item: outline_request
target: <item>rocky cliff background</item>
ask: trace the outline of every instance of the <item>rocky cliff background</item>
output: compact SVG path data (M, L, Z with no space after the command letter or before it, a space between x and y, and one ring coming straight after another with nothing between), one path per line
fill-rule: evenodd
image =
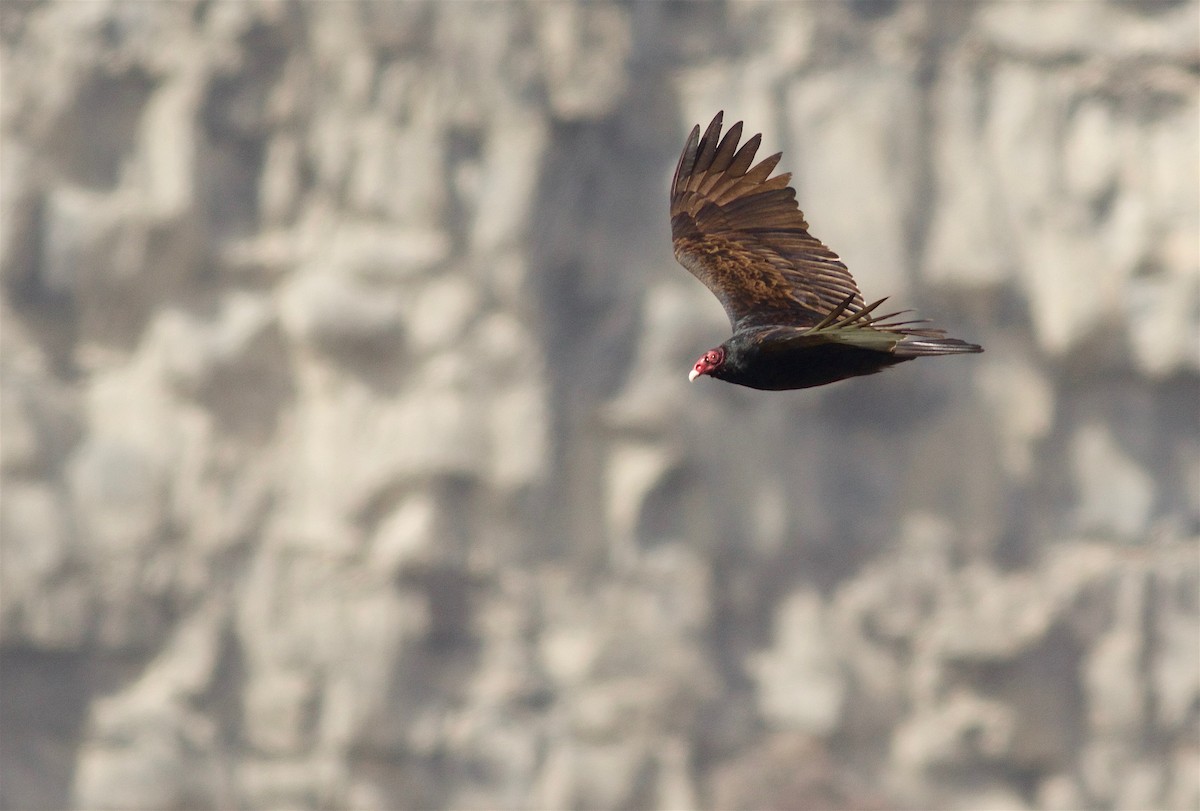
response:
M13 809L630 809L1197 809L1200 797L1200 6L1188 0L1017 3L862 0L811 3L9 2L0 5L3 215L0 806ZM820 390L772 395L684 377L692 360L728 335L721 307L670 256L665 190L685 133L720 109L782 151L815 233L843 255L869 299L883 295L988 348L984 356L927 361Z

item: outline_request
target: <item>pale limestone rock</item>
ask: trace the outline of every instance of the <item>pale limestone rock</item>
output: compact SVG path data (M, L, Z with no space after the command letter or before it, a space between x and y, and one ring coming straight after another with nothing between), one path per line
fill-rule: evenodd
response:
M1037 790L1037 803L1036 807L1044 809L1073 808L1083 808L1087 804L1080 787L1075 779L1065 774L1056 774L1041 781Z
M475 214L470 230L472 251L487 255L511 246L519 241L532 224L528 221L539 175L538 169L548 143L547 125L541 120L518 109L505 112L493 125L483 147Z
M999 702L966 692L954 691L935 705L921 708L895 731L891 755L902 768L920 770L990 761L1003 757L1011 745L1016 721L1010 708Z
M788 90L789 128L794 141L780 169L794 172L798 198L810 224L810 231L838 254L853 273L866 299L873 301L887 294L901 300L907 297L911 262L904 246L912 213L902 191L914 184L915 158L919 145L914 136L916 91L913 78L899 65L862 66L796 81Z
M506 310L520 312L524 304L529 282L529 260L521 251L510 248L491 252L481 260L476 262L476 274L491 293Z
M1010 229L1024 236L1020 273L1024 284L1037 291L1030 296L1040 337L1051 348L1060 352L1107 321L1127 312L1138 361L1157 373L1195 360L1187 340L1196 329L1196 316L1183 303L1194 286L1197 234L1194 220L1177 216L1183 210L1196 211L1196 190L1173 192L1174 181L1183 173L1174 171L1166 182L1155 182L1159 139L1145 138L1156 129L1143 127L1119 101L1090 101L1067 117L1076 89L1061 81L1042 81L1029 68L1014 66L1001 69L995 77L999 102L991 108L986 127ZM1195 134L1185 127L1170 129L1188 142L1167 149L1190 166L1196 162ZM1146 285L1135 275L1154 267L1169 281Z
M399 344L404 325L399 297L393 292L376 290L343 274L313 272L300 275L282 291L279 305L282 324L295 339L327 351L343 351L366 348L389 349Z
M98 276L102 278L108 275L104 269L105 255L111 253L115 223L109 196L76 187L60 187L52 193L46 203L45 222L43 233L41 283L55 294L79 295L87 279Z
M523 323L511 313L500 310L492 312L480 319L471 331L468 341L463 343L463 349L478 365L478 374L486 379L487 384L536 384L544 370L544 361L541 347Z
M77 649L87 642L94 626L99 601L94 592L94 585L77 578L63 579L56 577L48 584L35 584L40 587L32 591L11 588L12 597L5 597L2 603L3 617L0 632L5 642L19 646L28 644L45 651L68 651ZM28 599L18 602L23 595Z
M606 479L608 520L614 544L612 553L616 562L622 565L632 564L636 555L636 531L646 498L678 464L678 459L670 450L641 443L620 443L611 448Z
M784 76L807 65L813 57L814 39L817 35L817 14L812 6L801 4L787 4L774 7L754 4L738 4L729 9L730 22L743 28L749 37L762 38L761 58L753 60L772 70L779 76Z
M404 499L381 522L374 536L371 549L371 565L383 572L400 573L409 568L427 565L436 559L435 546L438 540L436 534L437 516L435 503L426 493L418 492Z
M24 470L37 470L45 455L45 439L39 428L33 394L25 389L31 384L21 380L19 376L5 368L6 385L0 389L0 420L4 427L4 440L0 447L0 468L7 472L17 473Z
M424 45L432 17L430 4L424 3L400 4L380 3L363 6L359 12L362 22L362 32L365 39L376 47L384 50L401 52Z
M197 198L197 133L193 126L191 116L201 98L203 77L191 69L152 93L139 123L139 159L129 167L129 180L144 196L144 205L160 219L169 220L190 215Z
M1125 309L1129 318L1130 343L1139 366L1151 375L1164 377L1185 368L1200 368L1200 323L1195 303L1200 296L1200 289L1194 272L1181 272L1168 275L1131 280ZM1199 259L1192 267L1200 267Z
M540 641L539 650L542 662L554 679L569 684L582 681L587 677L600 652L599 641L585 628L565 626L545 633Z
M221 769L214 746L218 733L213 719L193 709L211 683L220 653L220 612L210 605L188 617L144 674L126 690L95 703L90 720L89 744L81 754L74 790L77 801L98 808L160 808L175 804L220 802ZM163 776L174 773L182 779L164 781Z
M1088 796L1105 798L1111 800L1118 792L1120 782L1131 755L1128 743L1115 738L1094 738L1084 744L1078 757L1080 782Z
M1151 807L1156 803L1158 798L1163 796L1167 776L1162 763L1156 760L1138 760L1127 769L1126 776L1116 797L1116 804L1126 808Z
M850 777L838 774L830 752L815 737L793 732L781 732L770 735L762 743L723 762L715 773L708 777L713 795L712 808L819 808L843 811L882 811L887 805L880 794Z
M1062 173L1066 192L1095 204L1106 194L1110 193L1120 181L1119 127L1115 113L1111 106L1098 100L1086 100L1067 119L1063 146L1065 162Z
M326 236L325 241L315 248L323 253L319 260L331 270L368 280L389 283L407 279L420 274L443 263L449 257L451 248L449 238L443 230L406 224L392 225L369 221L363 222L354 221L337 223Z
M316 666L325 673L317 723L322 747L327 749L361 745L387 752L402 744L413 718L428 710L406 692L411 687L403 672L405 657L414 655L431 624L442 621L418 595L392 589L362 588L354 599L345 600L338 598L347 585L376 581L375 573L356 573L340 579L323 598L325 617L321 627L325 635L341 628L341 633L319 644ZM352 667L330 667L353 657Z
M538 7L539 49L545 60L549 102L554 114L564 120L598 117L615 108L626 87L627 77L626 62L631 45L630 18L615 6L596 5L552 4Z
M268 225L278 225L286 223L295 216L301 199L301 178L303 154L302 145L295 137L275 137L268 143L259 187L258 204L264 223Z
M676 809L680 811L688 811L702 807L691 774L691 756L689 742L675 738L664 741L658 750L658 774L656 790L656 807Z
M531 384L524 386L515 386L497 395L489 412L489 450L488 476L500 492L508 493L543 482L547 476L550 450L546 427L550 416L546 404L547 394L538 386Z
M1055 613L1041 584L1031 578L1018 575L1004 577L990 567L968 566L944 590L939 621L927 632L930 642L944 656L952 661L1007 659L1015 656L1046 633Z
M275 326L275 315L269 302L262 297L249 294L235 294L223 303L221 309L212 321L201 320L192 314L175 310L165 310L154 327L155 349L161 353L164 374L180 390L191 395L205 393L223 377L228 384L228 377L240 370L251 370L261 361L258 357Z
M269 671L251 678L246 685L243 703L245 735L248 743L258 752L275 757L293 755L303 752L312 742L316 724L315 714L318 703L318 686L314 673L280 670Z
M436 359L426 366L425 373L406 395L380 415L378 462L382 469L391 468L414 475L427 475L432 472L472 475L485 470L487 454L486 426L480 418L480 404L466 395L469 374L464 361L449 356Z
M0 493L0 533L4 565L0 567L0 640L9 644L23 644L49 650L72 650L82 644L88 632L89 618L93 605L87 586L79 577L69 575L69 568L79 557L72 547L74 541L68 519L68 505L65 496L42 483L9 482Z
M1139 273L1130 280L1125 310L1133 352L1140 366L1151 374L1164 376L1183 368L1200 369L1200 310L1196 306L1200 283L1200 193L1189 177L1200 172L1200 136L1190 124L1200 113L1200 102L1193 94L1189 103L1182 104L1168 116L1130 138L1139 138L1139 162L1128 173L1128 179L1147 210L1147 228L1153 236L1150 249L1139 260Z
M621 746L615 743L599 744L579 743L556 748L549 756L543 771L544 777L534 794L536 806L550 808L587 807L620 807L629 803L632 799L630 792L638 775L647 765L647 753L629 746Z
M984 124L978 111L986 103L986 90L979 76L973 52L966 50L951 54L948 66L934 86L934 135L937 148L933 154L935 192L943 202L931 211L929 245L921 268L922 276L934 282L961 285L986 285L1003 283L1012 279L1018 262L1016 247L1011 237L1013 224L999 214L1003 205L995 179L995 169L981 137ZM981 182L981 172L989 181Z
M19 482L8 485L0 495L3 511L0 521L4 528L6 562L2 575L7 583L5 590L7 597L20 599L22 593L36 588L62 568L69 558L69 536L61 494L42 483Z
M977 381L996 416L996 423L1002 436L1003 463L1011 475L1022 478L1028 477L1033 471L1038 443L1045 438L1053 427L1055 400L1055 392L1044 376L1033 366L1018 358L993 359L990 355L978 372Z
M1182 809L1195 807L1200 800L1200 776L1192 767L1194 763L1194 752L1185 746L1177 749L1169 764L1171 779L1165 793L1165 807Z
M408 704L390 704L392 668L412 637L422 632L422 617L411 599L376 586L388 579L345 570L308 554L284 570L273 570L265 563L257 568L255 586L265 593L238 621L248 658L246 673L254 687L246 692L247 737L271 751L302 756L318 742L326 749L347 745L353 739L370 746L395 747L395 716L417 711ZM304 609L285 617L270 617L271 604L304 594ZM347 587L360 596L351 601L338 597ZM354 666L330 669L335 663L352 661Z
M1108 532L1124 538L1134 538L1141 527L1145 527L1154 503L1156 486L1154 479L1124 452L1108 428L1101 424L1091 423L1081 426L1076 432L1072 446L1072 462L1080 489L1076 520L1082 530Z
M767 721L778 727L793 729L819 736L828 734L838 726L846 695L845 680L819 596L812 592L797 592L783 601L776 618L774 647L755 656L749 665L759 687L760 710Z
M208 804L215 801L213 786L220 780L214 763L197 761L193 752L212 750L214 733L202 717L193 714L182 722L171 723L154 714L128 732L136 736L137 745L125 747L103 747L92 743L80 755L80 762L73 789L78 802L86 803L87 807L99 809L151 811L176 805ZM169 774L177 776L168 781L161 778Z
M427 282L417 291L408 304L408 314L407 323L413 351L422 353L435 351L448 345L461 343L470 320L478 313L480 305L478 288L461 275L447 274Z
M508 313L496 312L483 318L471 329L466 341L459 343L469 359L470 371L465 385L475 391L489 390L491 406L487 413L487 477L501 492L510 493L542 481L547 472L549 450L547 426L549 418L548 397L543 381L544 365L541 349L523 325Z
M381 116L370 116L354 130L352 148L355 159L349 170L349 203L357 210L370 216L380 216L411 227L433 228L443 224L446 193L442 179L446 171L443 140L431 121L422 127L397 128L394 123Z
M1020 4L1000 2L982 8L978 19L979 33L1003 49L1035 60L1052 58L1097 56L1123 58L1151 57L1155 59L1176 58L1194 52L1196 39L1193 23L1196 19L1195 3L1179 3L1165 9L1158 8L1152 3L1069 3L1038 9Z
M434 375L419 377L417 385L401 394L382 399L380 394L360 385L342 385L338 379L315 373L300 382L300 402L292 424L299 440L282 454L283 492L288 508L280 517L279 529L293 542L323 547L336 540L338 548L348 551L355 537L346 523L371 505L380 495L429 475L473 476L485 467L487 450L485 428L477 418L478 407L466 399L456 380L435 381ZM345 471L328 466L308 464L306 460L339 458L346 453L357 459L353 470Z
M1200 577L1200 568L1192 551L1185 546L1179 550L1178 559L1165 565L1154 575L1158 586L1151 598L1151 608L1157 615L1160 626L1156 634L1151 686L1154 698L1155 723L1165 731L1187 729L1189 713L1200 696L1200 648L1194 642L1200 635L1200 618L1189 600L1195 595Z
M1194 2L930 6L917 2L553 7L534 4L47 3L5 6L0 121L3 547L0 634L5 690L4 802L14 807L513 807L1048 807L1194 808L1197 679L1195 387L1200 329ZM782 149L816 233L847 258L869 298L891 294L989 350L983 357L917 364L824 390L771 395L683 380L689 362L729 333L719 303L670 259L665 192L683 135L718 110L766 135L760 157ZM823 697L801 706L797 679Z
M136 445L117 439L92 439L82 446L72 461L69 477L71 494L89 550L97 557L135 555L155 541L162 528L166 477L161 461Z
M1018 274L1021 284L1031 291L1030 304L1039 342L1053 352L1062 353L1099 319L1117 308L1122 269L1096 244L1082 209L1065 203L1057 186L1059 112L1068 104L1069 84L1047 79L1040 71L1023 65L1005 65L997 69L992 80L994 98L983 137L993 161L1002 201L1001 214L1009 224L1011 235L1020 235Z
M36 167L31 150L13 138L0 153L0 194L5 202L0 211L0 278L10 290L30 282L30 276L34 271L33 262L37 241L35 223L39 207L36 192Z
M1030 808L1018 792L1004 786L982 786L963 793L946 804L947 808L957 811L1025 811Z
M1144 615L1147 583L1144 573L1134 570L1124 574L1115 582L1114 616L1112 625L1096 642L1084 663L1081 681L1088 694L1089 720L1090 726L1104 738L1125 739L1144 725L1145 688L1137 677L1144 640L1137 627Z
M313 805L333 806L342 802L348 780L347 769L337 760L327 755L308 755L297 759L281 760L249 754L239 765L236 777L239 800L248 806L263 808L298 808Z

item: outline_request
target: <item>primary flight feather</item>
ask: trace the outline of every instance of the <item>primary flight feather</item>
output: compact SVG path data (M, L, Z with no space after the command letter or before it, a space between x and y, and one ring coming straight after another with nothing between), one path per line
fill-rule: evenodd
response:
M980 346L944 336L944 331L923 326L923 321L898 320L899 314L873 315L883 298L867 307L849 271L834 252L810 234L787 173L770 176L782 156L779 152L752 166L762 136L756 134L739 147L743 125L739 121L721 138L723 113L718 113L702 136L697 125L687 139L672 181L670 208L674 252L677 260L715 294L729 317L734 334L725 343L706 352L694 365L688 379L705 375L758 389L777 390L809 388L876 371L919 356L982 352Z

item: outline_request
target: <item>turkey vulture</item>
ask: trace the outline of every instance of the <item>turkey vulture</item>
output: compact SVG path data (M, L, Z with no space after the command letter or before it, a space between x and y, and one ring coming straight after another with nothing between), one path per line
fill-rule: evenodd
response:
M685 144L672 181L670 209L675 258L717 296L730 320L734 334L722 344L704 353L689 372L689 381L705 375L760 390L784 390L814 387L876 371L917 357L982 352L981 346L946 337L944 331L923 326L925 321L901 320L902 312L879 316L872 314L885 299L866 305L849 271L835 253L811 235L787 173L769 177L782 156L779 152L751 166L762 136L758 133L738 147L743 125L739 121L721 138L723 112L718 113L702 136L696 125Z

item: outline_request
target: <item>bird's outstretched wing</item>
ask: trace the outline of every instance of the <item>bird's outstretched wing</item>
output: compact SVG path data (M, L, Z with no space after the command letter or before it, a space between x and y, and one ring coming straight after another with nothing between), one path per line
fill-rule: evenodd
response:
M790 173L769 177L781 157L779 152L751 167L762 136L756 134L738 148L743 126L739 121L721 138L723 112L717 114L701 137L699 126L693 129L686 142L672 181L670 212L674 253L679 262L708 287L722 303L734 329L768 325L816 325L841 305L853 313L865 305L849 270L829 248L808 233L808 225L796 201L795 190L789 186Z

